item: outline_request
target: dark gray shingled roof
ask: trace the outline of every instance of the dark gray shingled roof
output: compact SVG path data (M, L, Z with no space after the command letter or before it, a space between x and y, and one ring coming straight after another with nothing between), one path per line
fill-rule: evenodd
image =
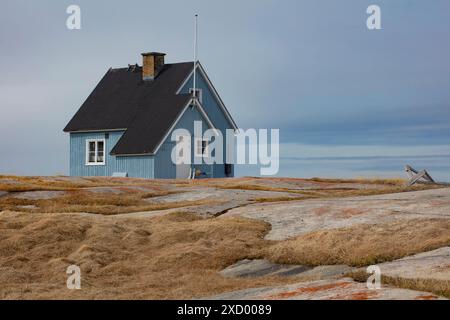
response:
M123 129L127 130L110 153L115 155L154 153L157 146L169 129L179 114L187 104L192 96L188 94L175 94L179 87L193 69L193 61L184 63L165 64L154 81L142 81L142 67L132 66L128 68L110 69L105 75L77 112L64 129L64 132L79 131Z

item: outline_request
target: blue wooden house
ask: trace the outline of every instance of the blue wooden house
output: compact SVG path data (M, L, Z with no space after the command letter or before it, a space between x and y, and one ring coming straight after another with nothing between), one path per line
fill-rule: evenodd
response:
M192 134L193 149L192 153L196 152L196 143L200 143L200 150L205 150L205 141L195 141L193 137L194 131L194 121L201 121L203 130L214 128L226 136L225 130L232 129L237 130L237 126L200 63L196 63L196 90L193 94L194 62L164 64L164 54L155 52L142 53L143 66L133 65L123 68L109 69L90 95L63 130L70 133L70 176L124 176L146 178L232 177L234 173L234 165L226 163L178 165L171 160L172 150L176 142L171 140L171 133L178 128L185 128ZM224 155L227 150L224 142Z

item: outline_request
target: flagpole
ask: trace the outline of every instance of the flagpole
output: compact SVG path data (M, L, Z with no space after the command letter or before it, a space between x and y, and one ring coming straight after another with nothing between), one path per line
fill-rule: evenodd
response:
M198 14L195 14L194 23L194 61L193 80L193 97L195 101L196 99L196 76L197 58L197 54L198 30Z

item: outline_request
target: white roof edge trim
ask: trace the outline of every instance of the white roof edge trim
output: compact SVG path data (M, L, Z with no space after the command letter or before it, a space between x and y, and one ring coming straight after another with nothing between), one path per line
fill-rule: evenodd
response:
M208 86L212 93L225 115L225 116L230 123L233 127L233 129L237 130L238 128L234 120L225 105L223 101L220 97L217 91L206 73L206 72L200 62L197 62L197 69L199 69ZM182 83L176 93L176 95L180 93L182 89L186 84L193 74L193 70L192 70Z
M213 129L216 133L217 135L218 131L218 130L214 125L211 120L208 116L203 107L201 103L196 99L195 103L201 114L205 119L211 129Z
M186 111L189 106L193 104L197 107L201 115L203 116L207 123L209 127L215 131L217 135L219 131L214 125L203 108L200 102L197 99L194 103L193 99L190 99L186 105L179 114L176 119L172 124L169 129L159 143L155 149L151 154L154 155L157 153L161 146L168 137L174 128Z
M173 121L171 125L161 140L158 144L156 148L153 150L152 154L157 154L157 153L161 146L167 138L181 118L182 116L190 105L192 104L192 99L189 99L187 103L180 113L178 114L177 118Z

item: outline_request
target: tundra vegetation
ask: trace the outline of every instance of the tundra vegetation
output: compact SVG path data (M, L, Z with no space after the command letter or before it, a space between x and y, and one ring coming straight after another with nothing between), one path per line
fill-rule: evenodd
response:
M223 206L231 199L211 196L192 200L176 200L188 192L202 193L205 189L215 192L231 192L230 197L240 206L267 202L273 204L314 199L395 193L436 188L430 185L406 187L404 180L374 180L362 179L348 180L314 179L248 178L186 181L109 178L28 177L0 176L0 221L0 299L55 298L171 299L204 297L240 289L288 284L306 280L299 276L264 276L248 278L227 278L220 275L221 270L243 259L266 259L273 262L314 266L340 264L358 267L388 261L450 245L450 220L438 218L416 218L373 224L362 224L341 228L313 231L283 240L268 240L264 237L271 231L271 225L265 221L238 216L198 214L205 207ZM431 292L450 297L450 281L382 277L389 285ZM82 271L81 290L67 290L66 285L66 267L76 264ZM349 276L362 282L367 275L357 271Z

